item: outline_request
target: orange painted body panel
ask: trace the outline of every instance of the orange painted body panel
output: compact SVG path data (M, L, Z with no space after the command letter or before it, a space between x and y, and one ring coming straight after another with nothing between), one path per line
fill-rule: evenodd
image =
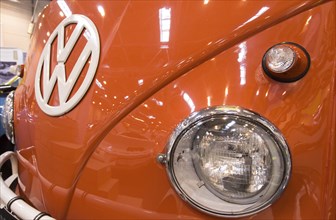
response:
M97 27L101 44L99 65L92 85L79 104L71 111L61 116L51 117L42 112L36 102L34 87L36 67L48 36L64 18L64 11L56 1L51 2L41 15L37 24L27 59L25 79L16 91L15 100L15 131L18 157L20 164L20 191L38 208L59 219L100 219L153 218L186 219L213 218L194 209L181 199L171 186L164 167L156 161L157 155L163 152L170 136L178 124L192 113L211 106L230 105L240 106L257 112L278 127L288 142L292 156L292 175L287 188L278 201L262 212L251 217L253 219L300 219L315 218L319 219L336 218L335 148L336 102L335 1L320 3L316 1L210 1L206 4L202 1L150 1L146 2L106 1L70 1L66 3L72 14L82 14L90 18ZM275 44L285 41L297 43L305 47L311 57L311 66L307 76L293 83L279 83L266 77L261 67L261 60L266 50ZM171 22L168 42L160 42L160 29L159 12L160 8L171 8ZM71 55L67 66L73 66L85 42L82 38ZM50 101L57 104L57 88ZM73 30L68 28L65 35L67 40ZM53 59L51 68L57 63ZM98 6L103 8L104 12L98 10Z

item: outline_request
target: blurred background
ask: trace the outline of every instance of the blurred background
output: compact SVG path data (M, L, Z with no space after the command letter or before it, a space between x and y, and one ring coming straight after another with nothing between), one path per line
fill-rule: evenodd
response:
M0 0L0 48L14 48L22 50L25 53L28 49L30 41L30 35L28 32L29 24L35 20L39 14L47 4L49 4L50 0Z

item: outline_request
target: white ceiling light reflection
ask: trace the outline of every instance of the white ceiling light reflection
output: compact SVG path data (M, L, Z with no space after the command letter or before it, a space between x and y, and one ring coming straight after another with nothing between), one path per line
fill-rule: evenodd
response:
M58 0L57 3L62 11L66 17L70 17L68 16L72 15L72 13L69 7L65 1L63 0Z
M225 106L228 96L229 92L229 88L227 85L224 92L224 98L223 103Z
M185 100L191 111L192 112L194 112L195 108L195 105L193 101L190 96L186 93L183 93L183 99Z
M307 20L305 24L306 27L308 25L312 18L312 16L310 16Z
M95 79L96 84L100 89L105 90L105 89L101 83L97 78L96 81Z
M206 5L208 4L210 0L204 0L203 4Z
M262 7L257 13L257 14L252 17L247 21L245 22L237 28L235 29L238 29L244 26L252 21L256 19L266 12L267 11L269 10L269 7Z
M165 7L159 9L159 16L160 32L160 36L161 48L168 48L168 44L170 35L171 17L171 8L165 8Z
M104 8L100 5L97 6L98 11L102 17L105 17L105 12Z
M233 126L236 122L234 121L232 121L228 123L225 127L225 129L228 129Z
M211 106L211 97L209 96L207 96L207 105L210 106Z
M138 85L141 86L143 85L144 81L145 80L141 79L139 80L138 81Z
M246 61L247 49L247 45L246 41L239 44L239 49L238 58L237 60L240 64L240 85L245 85L246 83Z
M155 105L162 106L163 106L163 102L158 100L154 98L152 100L157 104Z

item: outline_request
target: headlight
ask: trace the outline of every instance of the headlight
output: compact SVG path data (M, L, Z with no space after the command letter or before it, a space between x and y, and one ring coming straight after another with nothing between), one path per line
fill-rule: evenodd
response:
M195 114L181 123L173 134L168 146L166 155L161 155L158 159L165 159L168 175L174 187L181 197L197 209L212 215L227 217L238 217L253 214L266 208L279 197L286 186L289 179L291 168L290 154L286 142L278 130L269 122L257 114L238 107L218 107L205 110Z
M2 125L5 131L7 137L14 145L14 117L14 91L13 91L9 93L5 100L2 117Z

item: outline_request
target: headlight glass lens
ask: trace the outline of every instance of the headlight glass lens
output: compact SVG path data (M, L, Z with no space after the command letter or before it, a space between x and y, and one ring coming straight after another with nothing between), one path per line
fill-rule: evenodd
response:
M217 107L219 108L208 109L192 116L182 123L174 133L168 147L167 160L167 171L175 188L184 199L200 210L218 216L235 217L249 215L268 207L281 193L287 184L289 178L291 165L288 147L284 139L273 125L260 116L250 111L235 107Z

